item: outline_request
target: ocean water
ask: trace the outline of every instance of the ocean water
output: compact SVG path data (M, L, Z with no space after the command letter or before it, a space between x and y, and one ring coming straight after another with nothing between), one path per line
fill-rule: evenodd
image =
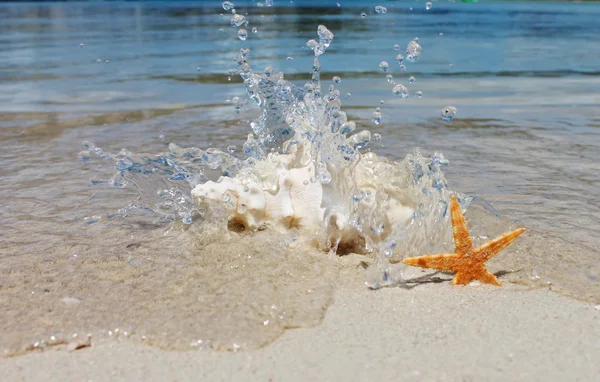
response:
M260 109L250 104L236 111L231 98L247 96L239 75L229 73L240 48L250 48L252 68L270 66L298 86L311 79L313 56L305 41L315 38L317 25L324 24L336 37L321 59L321 80L325 89L337 75L343 109L359 128L382 136L366 148L395 161L416 150L428 155L442 151L450 163L444 171L450 189L475 197L468 212L477 241L522 225L529 231L489 266L508 273L500 281L549 288L581 300L600 302L600 258L594 252L600 233L600 120L599 5L590 3L523 2L473 4L439 1L427 10L424 1L381 2L388 12L377 14L374 1L277 1L270 7L259 7L256 1L233 2L249 21L247 41L240 40L220 2L74 3L0 4L0 276L1 334L0 347L6 356L53 346L80 346L90 332L95 340L127 337L166 348L250 349L268 344L287 328L318 325L339 282L339 265L325 254L289 250L285 238L268 232L242 238L219 232L201 218L189 198L190 185L159 176L130 176L128 186L114 187L115 162L100 157L125 150L148 159L169 151L169 143L203 149L235 145L238 154ZM423 49L419 60L402 69L395 59L416 36ZM387 75L408 88L407 99L395 97ZM442 120L441 112L450 105L458 110L452 121ZM382 116L381 124L371 122L378 106ZM378 69L382 60L390 65L386 73Z

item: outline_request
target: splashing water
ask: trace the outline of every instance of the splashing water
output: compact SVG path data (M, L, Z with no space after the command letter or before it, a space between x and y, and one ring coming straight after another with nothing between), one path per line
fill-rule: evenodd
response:
M117 154L109 154L90 144L80 155L81 159L94 155L114 161L117 172L112 178L103 182L122 187L135 184L139 177L160 174L175 185L156 193L155 209L146 196L117 213L123 216L132 209L148 209L161 221L179 220L188 225L196 218L221 222L230 231L271 229L286 232L293 227L308 237L314 232L323 232L316 246L334 253L368 253L374 256L377 272L370 275L367 284L374 288L402 281L400 264L393 273L388 258L441 250L450 241L447 206L449 192L442 170L448 163L441 153L426 158L417 149L400 162L393 162L365 150L373 137L368 129L355 132L356 126L341 109L340 93L334 86L341 81L337 76L327 91L322 90L320 78L321 68L319 60L333 41L334 34L321 24L317 30L318 40L309 40L306 45L314 51L312 78L301 88L285 80L283 73L274 73L270 66L261 73L254 72L249 63L250 50L242 47L236 60L237 68L229 71L243 79L248 97L260 107L261 115L249 125L252 130L242 148L242 159L235 156L235 150L184 148L170 143L168 153L150 156L123 151ZM420 52L417 41L412 40L406 54L416 58ZM394 86L393 93L402 98L408 98L408 89L400 84ZM374 125L381 125L382 117L379 107L373 114ZM241 108L247 104L247 100L236 97L230 101ZM387 68L387 63L382 62L380 68Z

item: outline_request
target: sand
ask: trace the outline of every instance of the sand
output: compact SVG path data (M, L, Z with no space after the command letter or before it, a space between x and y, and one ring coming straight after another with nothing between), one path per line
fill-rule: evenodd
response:
M595 381L600 374L600 307L565 297L545 288L534 290L508 283L501 288L475 283L468 286L453 287L448 282L420 284L411 289L389 288L373 291L365 288L356 272L334 293L334 301L321 324L313 328L288 330L272 344L258 350L233 353L222 353L206 351L166 351L125 340L101 343L70 353L64 350L50 350L18 357L0 359L3 381L115 381L119 380L138 381L232 380L237 381L318 381L416 380L457 381L493 380L512 381L535 380L558 381Z

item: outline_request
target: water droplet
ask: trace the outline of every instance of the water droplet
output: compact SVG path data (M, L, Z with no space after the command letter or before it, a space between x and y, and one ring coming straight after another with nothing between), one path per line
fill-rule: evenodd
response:
M234 8L234 4L232 2L228 1L224 1L222 4L223 9L226 10L230 10Z
M432 2L428 1L430 2L428 2L424 5L426 6L426 10L430 10L432 6Z
M373 114L372 122L376 125L380 125L382 121L382 116L381 112L377 111L376 110Z
M159 139L162 143L163 142L165 141L165 136L161 134L159 137Z
M540 277L534 268L530 272L530 279L536 281L540 279Z
M402 72L406 72L407 69L405 65L404 64L400 64L402 65L399 65L399 70Z
M376 13L380 14L384 14L387 13L387 8L383 6L382 6L379 5L375 7L375 9Z
M350 92L348 92L347 95L348 99L349 98L352 96Z
M258 29L255 27L252 28L252 33L256 34L257 32L258 34Z
M265 0L264 4L266 5L264 6L271 7L274 5L274 0Z
M387 74L386 77L387 82L392 83L394 83L393 79L393 75L391 74Z
M455 117L457 110L455 107L452 106L448 106L444 108L441 113L441 118L446 121L450 121Z
M285 59L289 60L293 60L294 58L290 56L289 56Z
M392 90L394 94L395 95L402 98L407 98L409 94L409 92L407 88L403 85L401 84L397 84L399 85L394 86Z
M382 72L386 72L388 70L389 66L387 62L385 61L383 61L379 64L379 68Z
M440 32L439 35L441 37L445 36L444 35L444 33Z
M415 39L410 42L409 43L406 50L406 59L410 62L415 62L419 59L422 49L421 45L418 43L416 39Z
M239 29L237 33L239 39L243 41L247 40L248 34L247 30L242 28L243 29Z
M376 133L372 135L373 140L377 141L381 141L382 137L379 133Z
M408 83L412 83L411 84L415 82L415 78L416 77L413 76L409 77L408 81L410 82Z
M317 33L319 37L319 44L323 46L323 51L329 47L334 37L334 34L330 31L323 25L319 25L318 28Z
M394 50L398 51L400 50L400 46L399 44L395 44L394 46Z
M333 82L337 84L339 84L341 82L341 78L338 76L334 76L332 79Z
M227 146L227 151L231 153L234 153L236 150L236 146L232 144Z
M307 41L306 46L313 50L314 52L317 57L321 55L325 50L321 44L315 40L314 39L310 39L312 40Z
M369 130L363 130L353 135L349 138L349 141L355 149L360 149L366 146L370 143L371 139L371 134ZM374 123L378 124L381 123L381 115L379 115L379 121L378 123L374 121Z
M79 46L82 47L86 44L83 43L80 43Z
M196 70L198 70L198 71L202 69L199 65L198 67L197 65Z
M415 93L415 97L418 98L422 98L423 96L423 95L422 91L416 91Z
M246 21L246 20L245 16L237 14L234 14L231 19L231 26L234 27L239 27L245 23Z
M356 123L353 121L349 121L344 123L343 123L341 127L340 128L340 133L344 135L346 135L350 133L356 129Z
M397 64L403 64L404 62L404 56L402 54L398 54L395 59L396 59Z
M367 16L368 15L364 12L361 13L361 18L366 18Z

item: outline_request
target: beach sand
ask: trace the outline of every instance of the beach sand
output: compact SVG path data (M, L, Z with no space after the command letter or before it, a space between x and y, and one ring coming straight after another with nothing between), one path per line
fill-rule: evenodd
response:
M364 286L361 274L355 270L361 257L348 256L341 279L345 282L335 291L334 300L321 324L312 328L288 330L272 344L258 350L233 353L222 353L206 351L167 351L128 341L108 341L69 353L64 350L50 350L18 357L0 359L3 381L113 381L117 380L140 381L158 380L165 381L203 380L268 381L346 380L359 381L384 379L397 380L473 381L484 380L521 381L525 380L570 381L594 381L600 373L600 307L565 297L545 288L534 290L506 282L502 288L474 283L468 286L451 286L449 282L426 283L410 288L389 288L373 291Z

